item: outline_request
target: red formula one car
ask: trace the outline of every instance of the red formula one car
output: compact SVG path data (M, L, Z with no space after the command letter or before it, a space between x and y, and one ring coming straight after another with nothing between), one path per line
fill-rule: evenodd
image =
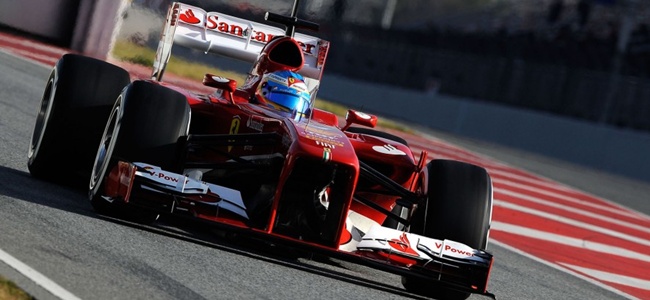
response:
M336 115L313 107L330 44L326 40L295 32L296 29L317 29L319 25L296 18L297 1L290 17L267 13L266 20L286 26L286 30L175 2L169 11L157 52L152 79L131 81L125 70L105 62L77 55L65 55L56 65L47 83L30 146L28 166L32 176L59 182L80 178L89 180L89 198L94 209L100 213L127 216L142 222L153 222L160 213L183 215L292 245L302 245L310 249L401 275L406 290L442 298L463 299L474 293L495 297L486 290L493 257L486 252L492 209L492 182L484 168L456 161L434 160L427 163L427 152L414 154L402 138L369 128L376 126L377 117L351 110L340 124ZM212 94L198 94L163 82L162 77L172 50L176 44L253 63L248 79L239 88L235 80L206 74L202 84L215 89Z

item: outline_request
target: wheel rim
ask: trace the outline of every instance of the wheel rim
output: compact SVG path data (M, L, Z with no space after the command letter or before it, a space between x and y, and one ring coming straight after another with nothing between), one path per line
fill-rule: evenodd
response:
M92 200L98 194L104 178L111 161L113 150L115 146L117 136L119 131L121 119L121 95L117 101L111 113L100 142L94 162L89 185L89 195Z
M32 136L28 153L29 164L31 164L38 153L42 142L47 125L48 124L52 109L54 96L56 92L56 72L54 71L49 80L43 95L40 108L36 120Z

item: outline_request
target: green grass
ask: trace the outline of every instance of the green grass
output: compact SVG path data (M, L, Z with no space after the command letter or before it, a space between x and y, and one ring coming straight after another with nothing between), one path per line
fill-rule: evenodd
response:
M172 55L167 67L166 73L171 73L183 77L200 81L203 79L204 74L209 73L237 80L241 84L245 79L245 75L237 72L227 71L216 68L206 66L206 65L175 57ZM152 67L155 56L155 50L125 41L117 41L112 50L113 57L119 60L126 61L143 66ZM344 106L324 99L318 98L315 104L317 108L332 112L341 118L344 118L348 109ZM414 132L405 125L399 123L385 118L379 118L378 122L378 126L394 129L405 132Z
M183 77L196 80L200 82L205 74L209 73L229 78L234 79L241 83L245 81L245 75L240 73L230 71L226 71L211 67L198 63L179 58L172 55L165 72L174 74ZM152 49L124 41L117 41L112 50L113 57L117 59L152 68L155 59L156 51Z
M30 300L34 298L21 289L14 283L8 280L1 276L0 277L0 300Z

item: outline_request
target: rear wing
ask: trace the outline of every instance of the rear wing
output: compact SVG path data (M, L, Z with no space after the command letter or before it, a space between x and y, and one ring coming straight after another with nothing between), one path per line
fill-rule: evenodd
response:
M201 8L174 1L170 7L158 47L153 69L152 79L161 81L172 51L172 47L176 44L195 49L241 60L246 62L255 63L263 47L275 36L284 36L286 31L280 28L243 19L216 12L207 12ZM303 76L320 81L329 47L329 42L313 36L297 33L293 37L302 46L305 64L299 72Z

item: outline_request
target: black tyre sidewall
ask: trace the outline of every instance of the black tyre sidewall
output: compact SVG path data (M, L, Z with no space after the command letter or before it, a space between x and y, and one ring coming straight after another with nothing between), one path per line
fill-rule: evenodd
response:
M114 157L133 162L143 162L155 165L167 170L176 170L178 148L177 143L179 137L187 135L190 118L190 108L185 97L180 93L156 84L145 81L134 81L125 92L123 100L124 112L121 122L121 127L115 148Z
M492 185L490 177L484 168L463 162L447 160L432 160L427 166L427 188L428 200L424 208L418 208L413 218L411 232L432 238L441 239L448 239L465 244L475 249L485 250L487 246L492 213ZM402 276L402 284L407 290L441 299L465 299L469 297L470 293L458 291L443 287L435 282L407 276Z
M34 176L49 180L67 183L87 181L93 161L93 155L112 106L117 96L130 81L129 73L118 67L100 60L73 54L66 54L57 63L48 80L40 108L44 106L44 101L50 101L50 110L38 111L48 115L37 118L28 156L28 168ZM41 132L40 137L33 135Z
M186 135L189 127L190 117L190 108L185 97L180 93L147 81L135 81L126 88L120 96L113 107L116 129L111 131L113 140L108 143L105 159L107 165L100 169L93 169L89 186L89 197L94 208L101 213L110 213L113 209L106 200L101 197L105 177L119 160L130 162L141 162L155 165L167 170L176 170L179 155L178 142L179 137ZM106 131L113 120L109 119L106 125Z
M428 200L424 230L423 234L428 237L440 239L448 239L465 244L475 249L483 250L487 247L492 207L492 198L491 179L484 168L463 162L448 160L433 160L427 165L428 173Z

